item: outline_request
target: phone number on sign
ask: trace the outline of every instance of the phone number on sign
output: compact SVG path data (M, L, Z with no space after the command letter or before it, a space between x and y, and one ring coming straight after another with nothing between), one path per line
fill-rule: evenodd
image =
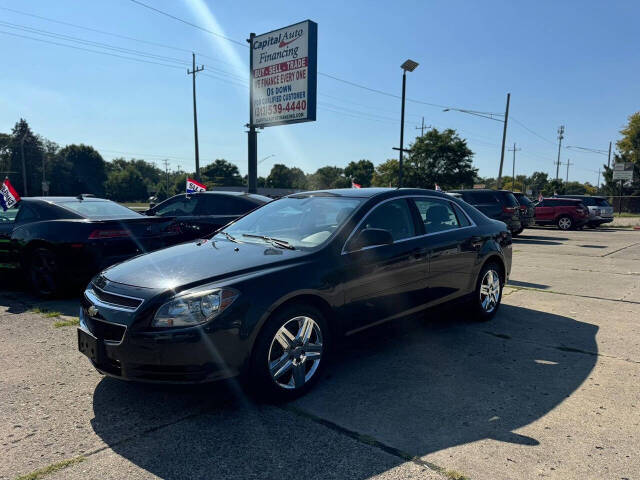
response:
M306 100L302 100L295 102L288 102L285 104L281 103L269 105L255 107L254 114L256 117L260 117L268 115L279 114L286 112L293 112L299 110L306 110L307 106Z

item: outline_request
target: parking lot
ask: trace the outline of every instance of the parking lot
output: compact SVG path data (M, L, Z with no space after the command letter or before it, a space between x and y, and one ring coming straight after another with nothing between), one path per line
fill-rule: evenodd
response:
M499 313L490 323L472 323L457 309L436 309L426 316L385 324L343 340L330 374L305 397L285 406L255 405L235 381L197 387L173 387L130 384L100 376L77 350L74 320L78 307L77 299L42 303L10 286L11 279L3 279L0 296L0 440L2 447L0 479L11 479L37 472L32 478L238 478L340 478L510 479L539 478L578 479L640 479L640 278L640 232L609 229L562 232L553 228L528 229L514 241L513 270Z

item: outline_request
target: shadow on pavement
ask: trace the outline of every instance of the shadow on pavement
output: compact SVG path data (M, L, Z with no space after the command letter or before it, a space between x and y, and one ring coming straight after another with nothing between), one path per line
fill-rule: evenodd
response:
M139 385L104 378L94 391L92 428L117 454L161 478L282 478L293 473L300 478L351 478L364 479L404 463L407 459L372 446L370 441L353 439L370 438L412 456L422 456L450 447L489 438L527 446L539 445L539 440L513 432L541 418L573 393L592 371L597 358L596 327L571 318L504 304L494 320L485 324L468 321L456 310L434 310L424 319L406 319L380 326L342 340L330 373L313 391L286 408L253 404L232 381L194 388ZM358 435L344 435L347 430Z
M506 285L517 287L522 287L540 289L547 289L550 287L547 285L528 282L509 279L508 284Z
M34 295L30 289L26 282L18 272L11 273L3 272L0 275L0 308L4 307L8 313L18 314L26 312L36 307L49 311L55 311L67 316L78 316L79 308L79 292L70 293L62 297L50 300L44 300Z
M521 244L544 245L562 245L563 242L557 240L564 240L561 238L545 237L541 237L527 236L519 235L521 236L513 237L512 240L514 245ZM554 238L551 240L548 238Z

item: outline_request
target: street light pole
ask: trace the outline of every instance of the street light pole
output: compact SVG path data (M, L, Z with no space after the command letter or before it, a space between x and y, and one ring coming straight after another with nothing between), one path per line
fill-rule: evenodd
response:
M411 72L415 70L419 64L417 62L407 59L401 66L403 71L402 86L402 93L401 116L400 135L399 156L398 186L398 188L402 188L403 180L403 158L404 148L403 144L404 128L405 107L406 89L406 73L407 71Z
M500 162L499 173L497 181L497 189L501 189L502 179L502 175L504 159L505 148L508 120L510 101L510 93L508 93L507 98L504 121L503 130L502 144L501 149L501 157Z

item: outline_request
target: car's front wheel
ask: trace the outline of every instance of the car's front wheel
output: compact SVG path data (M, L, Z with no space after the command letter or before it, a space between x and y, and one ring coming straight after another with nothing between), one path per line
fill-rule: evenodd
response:
M29 263L29 279L34 292L39 296L45 298L53 297L61 291L60 282L60 268L58 259L54 252L47 248L41 247L31 251Z
M486 321L492 318L496 313L501 303L502 291L504 284L504 279L502 273L502 269L498 263L494 261L489 261L481 270L477 280L475 291L469 305L474 316L481 321Z
M284 308L273 315L267 322L257 338L252 357L250 376L251 388L260 399L280 401L291 400L307 392L319 378L327 359L329 332L326 321L319 310L310 305L296 304Z

